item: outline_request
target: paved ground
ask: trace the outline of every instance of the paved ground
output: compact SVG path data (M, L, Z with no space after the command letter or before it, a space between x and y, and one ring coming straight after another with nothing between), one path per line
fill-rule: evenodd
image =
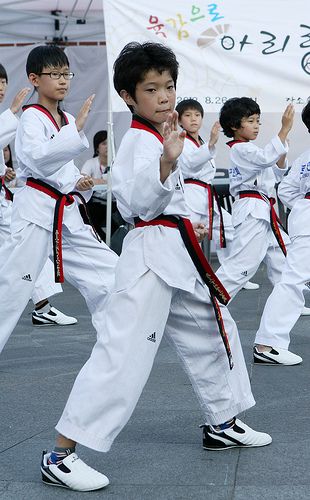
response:
M78 452L88 462L109 476L112 484L103 491L91 493L75 493L41 484L39 466L41 451L52 446L54 438L54 426L61 412L76 374L90 353L95 337L83 299L69 286L53 302L55 306L79 318L78 326L62 328L35 328L31 326L30 308L25 311L20 322L0 358L0 500L98 499L125 500L301 500L310 498L310 479L309 466L310 458L309 403L310 345L308 337L310 318L301 318L295 328L291 349L304 357L303 365L293 367L252 367L251 348L264 302L270 290L262 268L255 278L263 285L259 291L241 291L231 306L231 311L238 325L257 405L242 416L247 423L272 434L274 441L270 447L256 449L207 452L202 449L200 424L203 418L190 385L174 353L164 340L162 344L150 378L132 418L108 454L102 454L80 447Z

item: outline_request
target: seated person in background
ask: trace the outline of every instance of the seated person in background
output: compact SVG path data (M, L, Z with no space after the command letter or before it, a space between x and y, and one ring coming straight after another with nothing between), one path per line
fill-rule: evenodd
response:
M94 182L94 185L103 184L107 184L107 165L108 161L107 156L108 151L107 138L107 130L101 130L96 133L93 138L93 142L94 152L93 157L85 162L81 170L81 173L91 176Z
M87 204L88 212L93 225L104 242L106 237L104 229L106 225L106 202L108 162L107 154L108 155L107 130L100 130L93 136L93 144L94 152L93 157L85 162L81 169L81 173L92 177L95 186L92 197ZM113 202L112 209L113 214L112 219L112 233L116 230L119 224L117 221L117 211L115 202ZM85 223L89 223L88 218L86 217L83 205L80 205L81 214ZM98 189L95 188L99 185L106 185ZM121 224L122 220L119 215L120 221Z

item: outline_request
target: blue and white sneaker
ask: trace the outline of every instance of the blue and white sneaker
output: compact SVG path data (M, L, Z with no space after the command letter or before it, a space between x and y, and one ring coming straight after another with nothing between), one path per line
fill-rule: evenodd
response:
M43 451L42 455L41 468L42 480L46 485L57 486L77 491L92 491L101 489L105 487L109 484L109 479L103 474L90 467L79 458L76 453L69 454L58 464L49 464L48 461L51 454Z
M269 445L272 441L271 435L261 432L255 431L237 418L235 418L232 426L225 429L217 430L215 426L205 424L201 426L203 429L203 448L209 450L223 450L238 447L259 447Z

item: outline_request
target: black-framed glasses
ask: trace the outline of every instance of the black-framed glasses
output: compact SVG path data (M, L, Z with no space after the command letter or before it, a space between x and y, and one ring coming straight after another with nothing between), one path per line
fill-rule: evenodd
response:
M42 75L49 75L51 79L56 80L60 79L61 77L62 76L63 76L65 80L70 80L74 77L74 73L72 72L64 72L52 71L50 72L43 72L39 74Z

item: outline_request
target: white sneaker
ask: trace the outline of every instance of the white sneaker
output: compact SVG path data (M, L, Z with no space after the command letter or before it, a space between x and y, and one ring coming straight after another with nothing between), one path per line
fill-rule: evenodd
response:
M301 316L310 316L310 308L304 306L302 312L301 311Z
M51 305L49 312L41 313L34 310L32 313L32 321L33 325L38 326L44 326L55 325L62 326L71 325L77 323L77 319L66 315Z
M53 486L58 486L78 491L90 491L102 489L109 484L109 480L106 476L85 464L77 455L76 453L73 453L64 458L59 465L53 464L48 464L48 460L51 454L44 451L42 455L41 467L42 481L46 484Z
M209 450L222 450L237 447L257 447L269 445L272 441L272 439L270 435L266 433L260 432L254 430L238 419L236 418L233 426L229 428L219 431L215 430L214 426L210 425L203 425L203 448Z
M294 365L299 364L303 361L301 357L285 349L277 348L272 348L270 352L266 351L260 353L255 345L253 349L254 362L255 364L280 365Z
M242 288L246 290L255 290L260 288L260 285L256 283L249 281L247 283L246 282Z

